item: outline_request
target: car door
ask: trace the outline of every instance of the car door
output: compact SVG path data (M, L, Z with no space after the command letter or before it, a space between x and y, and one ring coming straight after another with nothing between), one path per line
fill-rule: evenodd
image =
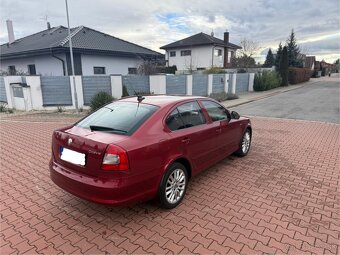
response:
M178 155L179 156L184 156L188 158L193 166L193 175L208 167L214 162L215 162L217 157L215 145L216 143L216 129L213 128L213 125L208 125L207 122L197 101L191 101L177 106L168 116L166 120L166 125L172 131L168 134L171 136L171 145Z
M238 139L239 135L236 135L238 126L234 123L231 119L230 113L221 105L213 101L209 100L201 100L202 105L206 110L213 123L216 123L220 127L221 131L217 138L216 148L218 149L219 154L220 158L222 158L233 153L237 148L235 148L235 144Z

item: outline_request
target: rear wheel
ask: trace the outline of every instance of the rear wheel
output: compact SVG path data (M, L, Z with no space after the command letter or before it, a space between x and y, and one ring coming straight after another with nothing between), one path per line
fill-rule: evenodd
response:
M239 150L235 152L236 155L242 157L247 155L249 151L251 143L251 133L250 129L246 129L246 130L240 142L240 146Z
M164 208L171 209L176 207L181 202L184 197L186 191L188 180L188 175L187 170L182 164L178 163L173 163L169 168L165 174L162 180L158 195L159 197L160 206Z

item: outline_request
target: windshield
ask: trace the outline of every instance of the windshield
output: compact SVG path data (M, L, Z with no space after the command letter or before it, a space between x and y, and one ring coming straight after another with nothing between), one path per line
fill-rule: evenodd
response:
M130 135L140 127L159 107L151 105L144 104L140 104L132 102L115 102L105 106L87 117L75 125L79 127L91 129L91 131L100 131L121 134L126 135Z

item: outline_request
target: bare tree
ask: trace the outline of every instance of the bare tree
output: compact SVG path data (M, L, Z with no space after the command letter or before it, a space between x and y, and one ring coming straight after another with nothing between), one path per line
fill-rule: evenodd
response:
M137 74L142 75L151 75L157 73L157 64L155 62L146 60L140 65L139 66L137 70Z
M260 47L259 43L245 38L244 38L240 41L240 45L242 48L237 51L237 56L244 57L253 57L255 54L260 48Z
M233 67L240 68L244 68L247 70L248 68L256 66L256 62L255 61L254 56L259 49L260 49L260 45L256 42L245 38L243 38L240 43L240 47L241 45L242 49L237 50L236 57L232 58L232 63Z

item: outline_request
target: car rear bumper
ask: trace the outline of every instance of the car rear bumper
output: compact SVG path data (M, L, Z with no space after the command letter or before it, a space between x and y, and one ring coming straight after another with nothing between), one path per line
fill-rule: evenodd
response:
M128 178L110 179L103 179L86 175L67 169L51 160L50 163L50 176L53 182L61 188L70 193L76 196L92 202L111 205L126 205L134 202L147 200L152 198L155 194L154 190L144 191L145 190L136 189L136 184Z

